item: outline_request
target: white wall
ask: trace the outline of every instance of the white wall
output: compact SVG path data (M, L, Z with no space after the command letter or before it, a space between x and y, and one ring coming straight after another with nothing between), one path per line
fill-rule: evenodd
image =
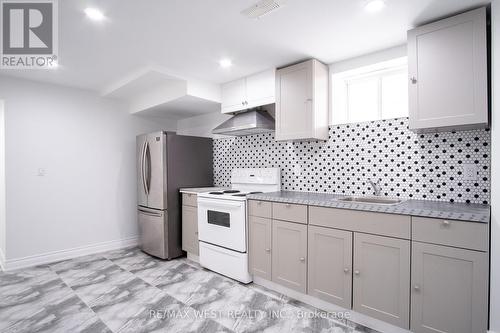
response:
M7 264L22 258L40 255L135 237L137 233L136 214L136 193L135 138L137 134L163 129L175 130L176 122L153 120L130 115L124 105L116 101L105 99L92 92L0 76L0 99L5 100L6 154L7 239L6 255ZM38 176L39 168L45 169L45 176Z
M382 62L398 58L407 56L407 51L406 44L398 46L364 55L357 57L333 63L329 65L330 74L338 73Z
M4 104L3 100L0 100L0 266L3 267L4 266L6 243L6 233L5 196L5 149L4 140L5 136L4 125Z
M492 179L491 190L492 213L491 226L491 258L490 301L490 329L496 333L500 333L500 0L493 0L491 9L492 31L492 99L492 150L491 155L492 159L491 170Z
M231 117L231 115L227 115L216 112L179 120L178 119L177 126L177 134L209 137L214 137L211 131L223 122Z

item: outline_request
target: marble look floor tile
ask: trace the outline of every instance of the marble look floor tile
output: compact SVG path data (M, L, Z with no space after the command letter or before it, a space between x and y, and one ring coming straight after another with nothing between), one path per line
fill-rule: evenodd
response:
M233 315L246 309L242 300L248 290L246 287L234 281L220 275L211 272L207 272L207 276L198 282L198 287L193 289L189 297L187 298L186 303L197 310L215 311L221 314L215 320L222 325L232 330L237 326L238 316Z
M8 273L0 273L0 332L7 332L160 332L283 332L378 333L348 320L311 316L304 314L320 311L313 307L263 287L253 284L245 285L221 275L202 268L199 264L184 258L167 261L152 257L135 247L123 250L115 251L68 260L45 266ZM188 317L176 316L154 316L152 311L167 310L171 314L187 313Z
M58 299L58 302L47 305L30 315L24 316L6 327L2 328L2 332L20 332L33 333L37 332L56 333L78 332L99 333L106 333L111 331L99 318L94 312L90 309L75 295L68 295L64 298Z
M186 306L165 293L161 293L156 297L146 303L144 308L118 330L119 333L154 332L231 332L211 319L204 318L195 312L195 310Z
M92 255L84 256L68 260L66 260L47 265L51 270L59 274L67 271L84 269L92 264L96 261L102 261L106 258L99 254L95 254L97 255Z
M99 258L85 262L81 262L75 265L70 265L66 263L62 263L51 267L64 281L69 286L75 289L87 286L100 285L109 281L111 276L121 272L126 272L111 261L104 258Z
M149 285L142 280L132 275L128 277L122 274L123 280L114 280L112 287L94 299L86 301L89 306L96 312L106 325L108 325L113 331L117 331L121 327L129 320L134 317L143 310L148 301L156 297L162 292L156 288ZM90 298L88 293L82 294L80 290L76 289L77 294L83 299ZM91 295L96 296L95 289Z
M0 331L5 332L67 332L71 331L94 332L111 332L107 328L91 309L86 306L58 276L47 268L38 268L34 270L27 270L10 273L3 273L0 277Z

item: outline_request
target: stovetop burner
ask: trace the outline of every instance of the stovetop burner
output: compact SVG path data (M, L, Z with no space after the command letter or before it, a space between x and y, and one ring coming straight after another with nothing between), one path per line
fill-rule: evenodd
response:
M238 193L241 191L237 190L224 190L223 193L228 194Z
M218 195L222 195L225 193L221 192L209 192L209 194Z

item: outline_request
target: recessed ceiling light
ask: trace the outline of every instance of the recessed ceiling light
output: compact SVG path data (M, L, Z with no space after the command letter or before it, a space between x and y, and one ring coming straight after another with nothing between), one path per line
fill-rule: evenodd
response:
M384 0L371 0L366 3L364 9L370 12L376 12L382 10L385 6L386 5Z
M232 66L232 61L229 59L228 58L223 58L225 59L221 59L219 62L220 67L224 68L228 68Z
M88 17L93 20L96 21L100 21L104 19L105 17L103 13L99 10L95 8L86 8L84 11L87 16Z

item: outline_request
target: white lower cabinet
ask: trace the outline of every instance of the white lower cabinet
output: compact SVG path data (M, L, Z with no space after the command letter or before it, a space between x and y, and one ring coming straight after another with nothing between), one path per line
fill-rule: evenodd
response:
M194 255L198 256L199 254L198 226L197 213L197 207L182 205L182 250Z
M306 293L307 270L307 225L283 221L273 220L272 223L272 281L280 284L288 288L304 293Z
M254 216L249 216L249 269L251 274L270 280L272 279L271 271L272 259L271 253L272 249L272 240L271 236L272 232L272 223L271 219Z
M353 233L346 231L314 226L308 226L308 294L338 305L348 309L352 307L352 243Z
M250 210L249 225L250 273L291 289L357 312L416 333L486 333L488 320L489 255L486 249L489 242L488 225L463 221L455 221L363 212L319 207L295 205L288 206L281 203L254 203ZM295 222L279 220L275 217L289 219Z
M416 333L483 333L487 331L488 313L488 253L423 243L413 242L412 247L412 275L411 330Z
M410 241L405 240L359 233L354 233L354 240L353 310L406 329L409 329L410 281Z

